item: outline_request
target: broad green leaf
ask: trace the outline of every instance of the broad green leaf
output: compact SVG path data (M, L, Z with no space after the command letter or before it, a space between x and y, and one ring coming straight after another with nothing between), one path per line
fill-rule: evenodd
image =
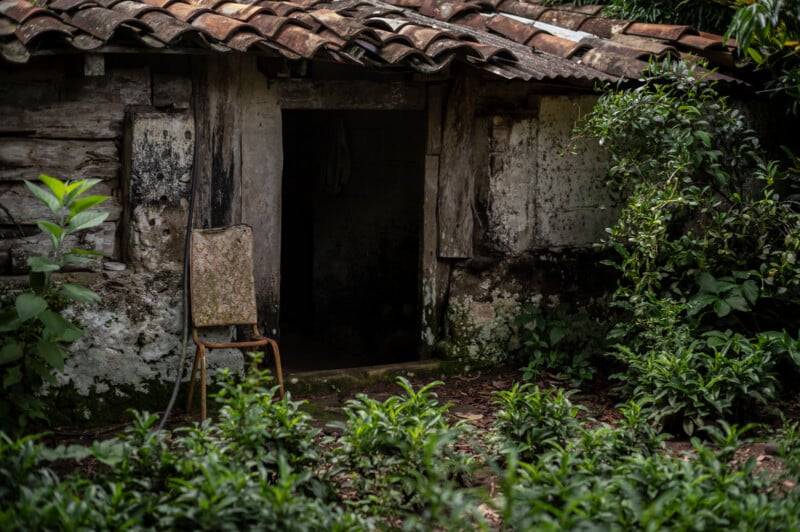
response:
M711 294L705 294L701 293L694 297L689 301L689 309L688 314L691 316L697 314L701 310L709 305L713 304L719 299L717 295Z
M63 205L64 196L66 192L66 185L60 180L52 177L42 173L39 177L41 181L45 183L52 192L54 196L58 199L59 203Z
M57 384L57 380L53 374L53 370L49 364L45 363L39 359L28 360L28 367L34 371L37 375L47 382L54 385Z
M57 338L60 338L71 324L70 322L65 319L58 313L51 310L46 310L39 315L39 319L45 326L50 334Z
M22 376L21 367L18 365L13 367L6 371L3 380L3 388L5 389L18 383L22 380Z
M42 201L55 216L59 215L60 204L58 199L52 193L37 185L36 185L29 181L25 180L25 183L29 190L41 201Z
M15 331L17 330L22 322L18 317L18 315L15 309L7 309L0 312L0 333Z
M703 272L698 275L697 281L702 291L708 293L717 294L719 289L716 280L709 272Z
M56 343L41 339L36 345L36 352L48 365L57 370L62 370L64 366L65 353Z
M758 298L759 292L758 287L753 280L747 280L742 284L741 288L742 294L751 306L755 305Z
M46 309L48 306L47 302L42 298L31 293L22 293L16 297L16 309L20 320L25 321L39 314Z
M79 180L71 183L68 189L67 197L64 203L68 205L76 198L97 184L102 181L99 179L93 178L91 179Z
M59 263L51 259L44 257L28 257L27 262L33 272L51 272L60 270L61 266Z
M22 348L19 344L15 343L11 343L4 346L0 350L0 365L15 361L23 357L23 352Z
M82 198L75 200L70 206L70 215L73 216L90 208L108 199L108 196L97 195L93 195Z
M719 299L714 302L713 308L718 317L724 317L728 315L731 311L731 307L725 300Z
M732 309L744 312L751 310L747 302L744 297L740 294L734 294L730 296L725 298L724 300Z
M64 229L58 225L48 221L44 220L37 220L36 222L38 227L49 236L54 243L54 247L56 246L58 241L64 236Z
M87 212L77 213L74 217L71 217L67 225L66 234L71 234L81 230L97 226L103 223L108 216L109 213L105 212Z
M77 302L84 303L96 303L100 301L101 297L88 288L76 283L65 283L60 288L59 293Z

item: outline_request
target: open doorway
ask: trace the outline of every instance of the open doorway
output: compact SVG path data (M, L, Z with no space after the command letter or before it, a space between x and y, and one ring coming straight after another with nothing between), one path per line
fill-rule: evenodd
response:
M280 340L285 363L291 369L328 369L401 362L419 359L419 261L425 143L425 121L423 112L387 111L291 111L283 112L284 163L282 209Z

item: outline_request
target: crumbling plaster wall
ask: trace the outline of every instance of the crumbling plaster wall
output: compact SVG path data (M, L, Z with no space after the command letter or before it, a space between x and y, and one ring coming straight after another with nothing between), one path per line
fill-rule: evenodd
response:
M69 274L101 295L101 303L92 306L76 305L64 311L82 324L86 335L66 347L69 355L55 385L45 391L58 407L54 412L56 422L92 418L118 419L128 407L163 409L177 373L183 327L182 276L183 253L197 130L192 106L194 77L203 70L202 60L192 63L180 58L107 56L100 72L83 73L81 56L40 60L13 70L0 70L0 123L19 126L19 136L8 134L0 140L0 200L14 220L0 216L0 284L7 296L26 286L25 257L47 251L43 237L35 227L35 219L48 216L25 190L21 179L35 180L40 172L64 179L99 178L103 182L92 191L112 197L99 207L112 213L104 225L83 235L77 245L106 253L105 262L125 263L125 271L112 271L101 266L93 272ZM212 376L216 367L225 366L238 370L244 365L240 351L217 351L209 360ZM187 363L195 352L190 342Z
M592 245L602 237L605 228L613 224L617 213L604 189L605 156L596 142L583 140L569 150L572 127L580 115L592 109L595 96L540 95L529 99L527 108L513 113L495 113L488 117L485 138L489 146L485 190L477 203L484 226L477 234L476 253L472 259L454 262L446 312L446 337L439 347L447 357L463 360L474 366L494 365L515 356L521 348L520 331L516 318L521 304L529 301L546 305L569 299L581 305L593 305L603 300L614 278L600 266Z

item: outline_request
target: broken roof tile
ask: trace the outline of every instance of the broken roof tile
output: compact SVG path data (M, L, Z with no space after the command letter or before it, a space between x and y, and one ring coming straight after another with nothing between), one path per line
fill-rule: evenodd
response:
M584 64L601 71L609 73L615 76L624 77L632 79L638 79L648 66L647 62L635 58L617 54L612 51L608 51L595 48L587 52L582 56L580 61Z

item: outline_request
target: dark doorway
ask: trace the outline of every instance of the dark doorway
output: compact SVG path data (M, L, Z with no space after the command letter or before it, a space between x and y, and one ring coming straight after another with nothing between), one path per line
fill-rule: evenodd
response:
M425 122L423 112L380 111L287 111L283 112L284 165L282 211L280 340L286 366L291 369L328 369L401 362L418 359L419 336L419 260L425 140Z

